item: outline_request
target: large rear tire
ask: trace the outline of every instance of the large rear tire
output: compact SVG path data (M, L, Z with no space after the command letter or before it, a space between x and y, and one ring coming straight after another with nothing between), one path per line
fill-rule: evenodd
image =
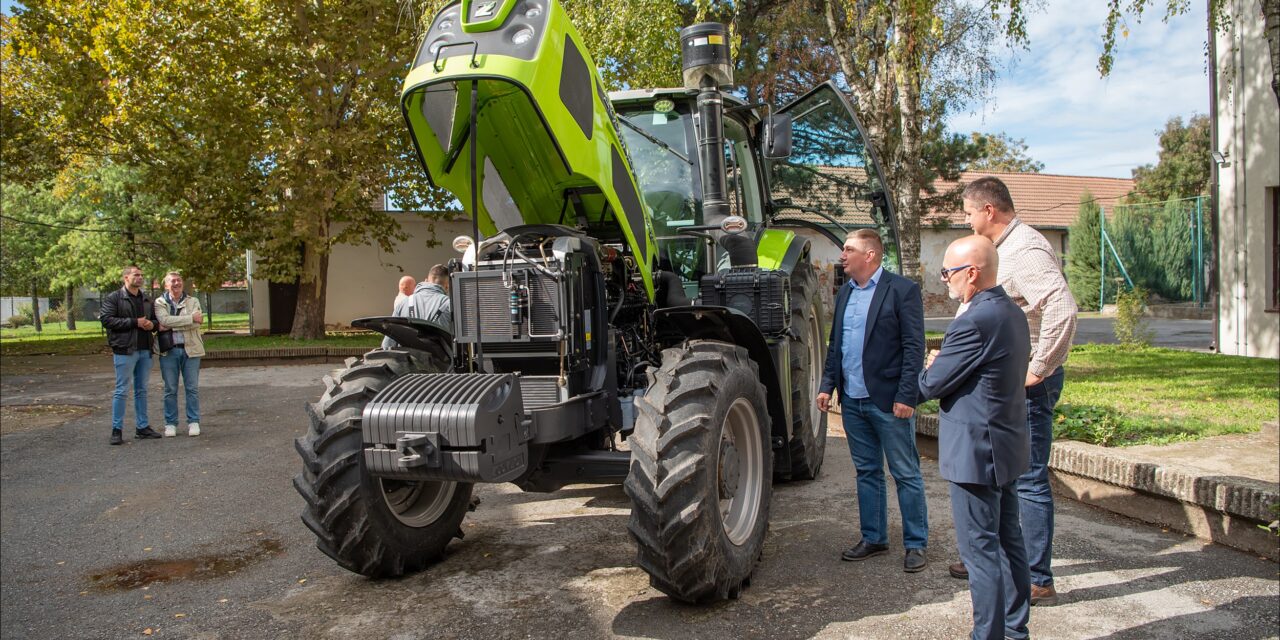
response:
M823 303L814 269L808 260L803 259L791 277L792 286L791 295L792 305L790 351L792 394L792 435L789 445L791 464L791 480L810 480L816 478L822 465L826 447L827 414L816 407L816 397L821 381L826 354Z
M695 602L736 598L748 582L763 549L772 491L772 461L769 414L757 367L743 347L716 341L691 341L664 351L662 367L649 373L649 389L636 403L638 411L634 433L629 438L632 454L631 469L624 486L633 503L628 528L638 547L637 562L650 576L650 584L674 599Z
M471 504L471 483L399 481L374 477L365 471L362 449L361 417L366 404L391 381L408 373L444 371L443 363L421 352L381 349L347 361L347 368L325 379L326 390L319 402L307 406L311 424L307 434L295 440L295 446L303 461L304 470L294 478L293 485L307 502L301 518L317 537L317 547L348 570L370 577L392 577L418 571L441 557L452 538L463 536L459 526Z

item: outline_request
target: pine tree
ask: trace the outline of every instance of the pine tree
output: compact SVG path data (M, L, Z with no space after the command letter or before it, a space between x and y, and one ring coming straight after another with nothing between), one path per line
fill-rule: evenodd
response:
M1099 295L1100 261L1100 220L1101 210L1090 193L1086 191L1081 197L1076 221L1068 228L1069 249L1067 253L1066 275L1071 292L1081 310L1100 310Z

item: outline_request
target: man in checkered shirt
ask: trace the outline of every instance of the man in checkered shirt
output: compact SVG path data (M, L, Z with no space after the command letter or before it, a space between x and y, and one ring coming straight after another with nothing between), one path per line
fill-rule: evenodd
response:
M1018 218L1008 188L999 178L987 176L969 183L962 194L966 219L976 234L990 239L997 247L999 262L997 282L1021 308L1027 317L1031 339L1031 356L1026 381L1027 424L1030 431L1030 469L1017 480L1020 514L1031 577L1031 605L1052 605L1058 603L1051 570L1052 543L1054 523L1053 500L1048 474L1048 463L1052 441L1053 413L1063 387L1063 369L1076 329L1077 304L1070 292L1055 252L1044 236ZM968 578L963 562L950 566L950 573L957 578Z

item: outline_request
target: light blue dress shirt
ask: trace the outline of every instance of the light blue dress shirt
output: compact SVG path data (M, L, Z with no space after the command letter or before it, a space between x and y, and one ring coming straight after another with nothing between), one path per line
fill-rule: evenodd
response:
M843 392L847 397L856 399L869 397L863 373L863 347L869 309L877 283L884 273L881 266L871 277L864 287L859 287L852 278L847 282L851 289L844 312L842 339L842 350Z

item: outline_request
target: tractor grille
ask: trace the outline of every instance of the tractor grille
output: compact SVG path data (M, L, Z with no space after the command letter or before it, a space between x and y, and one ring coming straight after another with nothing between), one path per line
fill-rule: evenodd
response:
M487 342L512 340L513 334L510 319L510 292L502 283L501 272L495 270L471 273L456 279L456 293L454 298L459 330L458 338L460 342L475 342L477 317L474 306L477 302L477 288L479 309L480 337ZM552 278L530 270L519 270L511 274L514 280L529 287L529 315L520 330L522 339L531 334L535 336L553 336L560 332L562 308L561 289Z
M525 408L532 409L559 403L559 388L557 384L557 376L521 376L520 381L521 391Z

